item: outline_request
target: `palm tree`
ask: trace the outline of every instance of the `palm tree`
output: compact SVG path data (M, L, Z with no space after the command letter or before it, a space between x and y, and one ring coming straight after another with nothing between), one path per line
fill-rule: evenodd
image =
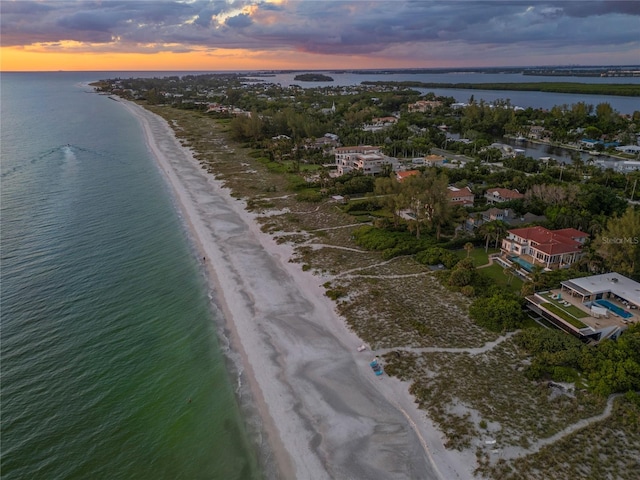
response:
M508 229L508 225L504 222L500 220L497 220L493 223L495 223L494 229L495 237L495 248L497 249L500 241L505 235L506 234Z
M474 246L471 242L467 242L466 244L465 242L464 249L465 249L467 253L467 257L468 259L472 250L473 252Z
M484 224L479 228L479 232L483 237L486 241L485 248L485 252L488 252L489 242L493 238L495 231L495 226L494 222L489 222Z
M507 276L507 285L511 285L512 282L517 273L517 268L512 265L503 269L503 273Z
M543 266L538 265L534 265L530 274L530 281L533 287L534 293L542 283L542 278L544 270Z

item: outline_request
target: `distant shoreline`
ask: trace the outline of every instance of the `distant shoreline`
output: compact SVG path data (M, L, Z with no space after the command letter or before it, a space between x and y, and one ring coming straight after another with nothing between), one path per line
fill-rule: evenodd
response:
M568 82L543 82L509 83L438 83L411 81L363 81L362 85L394 86L410 88L437 88L477 90L525 91L553 93L598 95L625 96L640 96L640 84L611 84Z

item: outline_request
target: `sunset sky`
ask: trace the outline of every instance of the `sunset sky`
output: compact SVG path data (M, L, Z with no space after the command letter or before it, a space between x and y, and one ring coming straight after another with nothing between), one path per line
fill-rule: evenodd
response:
M640 65L640 1L547 1L457 0L441 1L235 0L159 0L45 1L0 0L0 25L1 29L0 70L5 71L93 70L195 70L413 68L546 65Z

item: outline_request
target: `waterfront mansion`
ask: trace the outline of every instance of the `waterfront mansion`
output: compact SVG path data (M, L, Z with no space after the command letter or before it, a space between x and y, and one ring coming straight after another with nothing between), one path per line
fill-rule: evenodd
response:
M588 234L572 228L557 230L552 230L539 226L508 230L508 236L502 241L501 252L506 260L517 263L523 267L526 271L530 272L533 265L539 265L546 269L566 268L580 259L583 255L582 248L588 238Z

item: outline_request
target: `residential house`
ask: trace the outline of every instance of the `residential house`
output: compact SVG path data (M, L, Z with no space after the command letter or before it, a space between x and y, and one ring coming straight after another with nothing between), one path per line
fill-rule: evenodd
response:
M536 215L528 212L523 215L517 215L513 209L502 209L493 207L483 212L477 212L465 220L465 229L471 231L485 223L498 220L503 222L510 226L523 225L542 222L546 220L545 215Z
M440 155L431 154L424 157L424 165L429 166L441 166L445 163L446 159L446 158Z
M618 151L629 154L640 154L640 146L634 145L626 145L622 146L619 146L615 148Z
M550 132L546 131L544 127L542 126L537 126L535 125L530 127L529 132L529 138L539 140L549 136Z
M576 262L583 256L582 248L589 235L573 228L557 230L553 231L540 226L508 230L506 238L502 240L501 251L506 260L520 264L527 272L532 270L533 265L539 265L547 269L566 268Z
M529 223L546 221L545 215L535 215L528 212L523 215L517 215L513 209L501 209L493 207L482 213L482 218L484 222L487 222L499 220L511 225L525 224Z
M597 145L601 145L605 149L619 147L620 143L616 141L612 142L605 142L599 139L591 139L583 138L579 143L582 148L589 149L595 149Z
M628 172L638 170L640 170L640 161L624 161L622 162L617 162L616 165L616 170L622 172Z
M223 105L216 103L208 104L208 109L207 107L206 113L210 113L210 112L230 114L236 116L244 116L251 117L251 112L245 111L237 107L225 105Z
M337 170L337 175L340 176L355 170L360 170L366 175L374 175L382 172L385 165L390 165L393 171L398 170L399 164L396 158L385 156L381 151L381 147L364 145L365 146L356 146L340 147L334 148L335 162Z
M376 117L372 119L371 123L374 125L387 125L394 124L398 122L398 118L393 116L387 116L383 117Z
M405 171L400 171L396 172L396 181L401 182L408 178L412 176L418 175L420 172L417 170L409 170Z
M614 272L604 274L575 278L561 282L561 288L549 291L541 291L525 297L527 307L560 329L584 341L594 342L617 338L632 324L640 322L640 283ZM578 310L581 314L577 315Z
M442 102L438 101L418 100L417 102L408 105L408 112L419 112L424 113L431 109L436 108L442 105Z
M362 127L364 131L378 131L383 130L392 126L398 122L398 118L393 116L388 116L386 117L381 117L373 118L370 124L366 124Z
M314 139L310 138L305 141L304 149L308 149L323 149L321 150L331 149L339 146L339 139L337 135L331 134L326 134L322 137L319 137Z
M484 196L489 204L501 203L524 198L524 195L516 190L512 190L504 188L493 188L487 190Z
M449 202L453 205L462 205L466 207L473 207L474 201L475 196L471 190L468 186L462 188L458 188L454 186L448 186L448 193Z

